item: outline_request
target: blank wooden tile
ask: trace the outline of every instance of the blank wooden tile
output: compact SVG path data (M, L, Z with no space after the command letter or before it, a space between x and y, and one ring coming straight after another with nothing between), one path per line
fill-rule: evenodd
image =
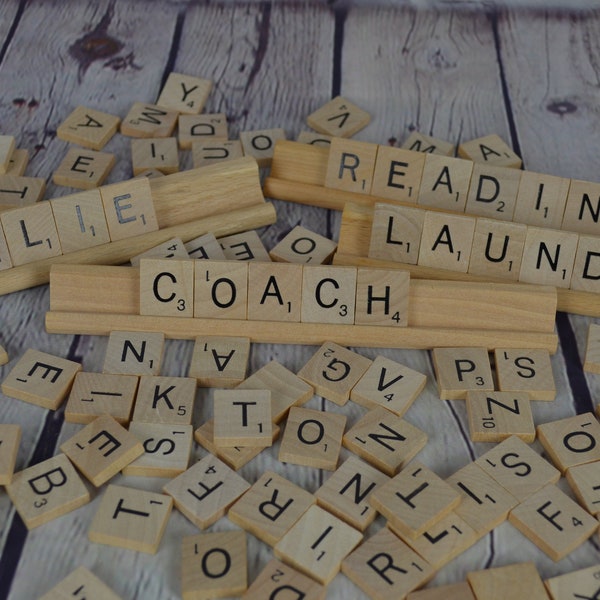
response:
M371 360L353 351L333 343L325 343L317 351L297 373L300 378L312 386L317 394L339 405L344 405L348 400L352 389L372 364Z
M548 600L543 583L534 564L530 562L517 564L471 572L467 573L467 580L470 585L476 600L503 600L507 598L527 598L531 600Z
M324 585L329 584L339 571L342 561L362 539L362 534L325 510L317 506L311 506L275 546L275 556L283 560Z
M180 114L178 120L178 139L180 148L190 150L192 147L193 142L209 143L213 141L226 141L228 138L228 128L227 119L225 113L205 113L193 115Z
M165 174L175 173L179 171L179 160L177 140L173 137L165 138L140 138L131 140L131 151L133 175L136 176L149 169L156 169Z
M61 451L73 462L80 472L97 487L109 480L131 462L143 454L144 449L140 440L108 415L103 415L91 422L60 446Z
M116 116L94 109L83 106L78 106L69 115L58 127L56 133L58 138L94 150L101 150L117 131L120 123L120 118Z
M158 375L162 361L164 342L164 334L160 332L140 332L112 331L109 336L103 368L103 373L143 375Z
M597 597L600 590L600 584L599 579L600 567L596 564L592 566L549 578L544 581L545 586L551 600L573 600Z
M195 340L188 376L196 379L199 387L210 387L231 388L240 384L246 377L250 348L250 339L241 337L198 336Z
M486 136L464 142L458 146L458 155L463 158L479 163L516 169L520 169L522 162L521 160L501 137L496 134L491 134Z
M301 131L296 139L297 142L302 143L329 148L331 142L332 136L326 134L322 134L308 131Z
M32 529L74 510L90 501L90 493L72 464L64 454L58 454L53 457L43 461L14 474L11 483L5 487L8 495L27 528Z
M276 141L286 139L286 135L284 130L279 128L261 130L245 131L240 132L240 140L243 150L245 156L251 156L256 159L259 167L270 167L272 160Z
M213 233L206 233L185 243L185 248L189 257L198 260L214 259L215 260L226 260L226 258L222 248L217 239Z
M421 152L427 154L442 156L453 156L454 154L455 147L452 143L426 135L418 131L413 131L405 141L401 145L402 148L416 152Z
M300 264L251 262L248 266L248 311L247 315L249 320L300 322L301 312L302 277L303 268Z
M7 396L21 400L55 411L67 397L76 375L81 369L81 364L76 362L33 349L28 349L12 368L2 383L1 387L2 393Z
M144 375L140 378L133 417L134 421L149 423L156 423L176 425L187 425L192 423L193 414L196 392L196 380L192 377L180 377Z
M556 387L554 379L550 355L548 351L543 349L508 349L498 348L494 350L495 364L499 390L504 391L518 392L522 391L527 392L532 400L554 400L556 396Z
M316 503L316 497L296 484L271 471L266 471L239 500L232 505L228 512L228 518L233 522L251 533L256 537L273 547L310 507Z
M219 261L207 260L195 265L194 310L194 317L205 318L232 319L247 319L248 263L241 261Z
M194 168L202 167L224 161L242 157L244 153L240 140L213 140L209 141L196 141L192 142L192 156Z
M271 262L270 257L256 230L250 230L248 231L239 233L224 237L219 238L220 245L227 260L249 261L258 261Z
M413 592L407 595L407 600L476 600L468 583L466 582L460 582L460 583L441 585Z
M600 184L595 182L585 181L575 179L571 179L562 222L560 226L561 230L593 235L598 235L600 229L598 221L598 206L600 202Z
M14 136L4 135L0 135L0 174L5 174L9 167L10 160L15 148L15 140Z
M600 264L598 260L600 257L600 237L581 234L580 233L569 289L578 290L596 293L600 293L600 283L599 270Z
M57 169L53 174L53 182L58 185L87 190L95 188L101 185L105 180L112 169L116 160L114 154L72 147L68 151L66 155L59 165Z
M355 325L367 325L401 327L408 325L408 310L410 275L409 271L401 271L397 269L375 269L358 267L357 272L355 319Z
M121 133L127 136L139 138L164 137L169 137L172 133L175 127L177 121L178 115L177 111L165 108L155 105L136 102L132 106L122 122L120 128Z
M103 582L85 567L78 567L49 591L40 598L40 600L86 600L86 598L93 600L120 600L120 597L115 593Z
M13 152L9 161L9 165L8 169L6 173L12 176L23 176L25 172L29 162L29 151L26 149L20 149L16 148Z
M584 371L594 373L600 373L600 324L590 323L588 327L588 331L586 343L586 347L583 367Z
M12 268L13 264L11 259L10 254L2 226L0 222L0 271Z
M442 156L435 154L428 154L425 159L417 202L421 207L433 207L460 212L464 212L473 169L473 162L448 156Z
M448 400L465 399L468 390L485 391L495 390L487 348L434 348L432 354L438 388L439 398Z
M506 221L512 221L514 212L521 174L520 170L511 168L474 163L465 210L466 214L481 216Z
M325 187L363 194L370 194L377 154L379 146L375 144L359 141L342 139L335 137L331 141L325 178Z
M378 149L370 194L377 197L395 201L400 201L416 203L419 195L420 185L425 159L425 154L388 146L380 145Z
M373 600L387 600L391 598L405 598L407 593L422 586L434 576L435 572L432 566L396 536L388 529L383 528L368 539L343 560L341 569L345 575Z
M20 208L34 204L42 199L46 188L45 179L36 177L27 177L8 174L4 175L0 175L0 210L6 210L14 208Z
M600 513L600 461L593 462L571 467L566 470L565 475L571 489L582 507L597 518Z
M7 485L11 482L13 475L18 451L21 440L21 426L16 424L3 424L0 424L0 485Z
M298 407L291 407L279 451L278 459L283 462L313 467L332 471L336 469L340 452L342 439L347 416L339 414Z
M140 261L144 258L177 259L187 259L189 256L185 248L183 241L179 238L172 238L163 243L131 258L130 261L131 265L139 267Z
M182 600L206 600L225 597L239 596L247 589L247 541L245 531L222 531L186 536L182 539L181 580Z
M180 113L191 114L199 114L203 109L212 88L212 81L207 79L197 77L181 73L171 72L168 77L160 94L157 101L157 105L171 109Z
M370 121L370 115L365 111L341 96L337 96L307 116L307 124L317 132L344 138L350 137L365 127Z
M299 225L295 227L270 250L269 255L273 261L289 263L312 264L329 264L338 244L330 239L318 234Z
M157 551L169 518L172 506L172 499L166 495L149 491L111 484L106 489L101 498L99 507L93 518L88 534L89 540L93 542L153 554Z
M369 410L344 436L343 441L344 446L388 475L393 476L411 460L427 443L427 434L398 416L394 415L382 407Z

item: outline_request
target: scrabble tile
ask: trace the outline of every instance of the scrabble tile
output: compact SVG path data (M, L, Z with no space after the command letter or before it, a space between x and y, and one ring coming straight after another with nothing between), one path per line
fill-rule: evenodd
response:
M408 325L408 311L410 275L409 271L400 271L396 269L375 269L358 267L357 272L355 319L355 325L367 325L400 327Z
M192 115L180 114L178 120L178 139L180 148L188 150L192 149L193 142L210 143L214 141L226 141L228 138L228 128L227 119L225 113L213 113L211 114L198 114Z
M95 188L82 192L50 200L50 204L56 225L63 254L111 242L103 206L100 191Z
M111 241L114 241L158 230L158 226L148 178L140 178L104 186L100 189Z
M570 467L594 461L600 460L600 424L593 414L589 412L545 423L537 426L537 435L542 445L556 467L563 473Z
M248 320L255 320L295 322L300 322L301 310L302 276L303 266L298 264L251 262L248 266Z
M68 150L66 155L59 165L57 169L53 174L53 182L58 185L87 190L95 188L101 185L105 180L112 169L116 160L114 154L73 147Z
M110 484L104 492L101 498L99 507L94 516L88 532L88 537L91 542L153 554L157 551L169 518L172 506L172 500L167 495L144 490Z
M6 490L11 501L28 529L32 529L74 510L90 501L90 493L67 457L63 454L58 454L53 457L43 461L14 474L11 483L6 486Z
M570 284L578 242L578 235L570 232L537 228L529 226L527 232L519 277L521 282L545 285L551 285L562 288L568 288Z
M17 266L62 254L60 243L50 204L46 202L41 202L22 208L18 208L0 213L0 222L3 229L13 265Z
M320 133L344 138L350 137L365 127L370 121L370 115L365 111L341 96L337 96L307 116L307 123L311 128Z
M172 133L176 125L178 115L177 111L155 105L138 102L133 104L128 113L121 123L120 130L123 135L138 138L169 137Z
M327 238L298 225L287 234L270 250L269 255L273 261L290 263L311 264L327 264L331 262L331 259L337 248L337 243L331 239Z
M156 169L165 174L175 173L179 171L179 159L177 139L173 137L161 138L140 138L131 140L131 151L133 175L136 176L149 169Z
M0 175L0 210L7 210L13 208L21 208L35 203L42 199L46 188L45 179L36 177L27 177L10 174Z
M0 222L0 271L12 268L13 264L11 259L10 254L4 233ZM4 364L9 361L7 359L5 362L0 364Z
M206 600L225 597L239 596L247 589L247 543L245 531L222 531L186 536L182 539L182 566L181 587L183 600Z
M144 449L139 439L108 415L104 415L97 418L86 426L60 446L61 451L72 461L81 473L97 487L109 480L131 462L143 454Z
M418 265L432 267L466 273L469 265L475 226L475 219L465 216L427 211L424 218L420 247L418 257Z
M551 600L563 600L593 598L597 597L600 590L600 570L599 566L596 564L589 567L575 570L565 574L552 577L544 581L548 593Z
M272 471L266 471L239 500L232 505L228 512L228 518L234 523L245 529L259 539L271 546L275 545L309 508L316 503L316 498L306 490Z
M195 340L188 376L196 379L199 387L210 387L231 388L240 384L246 377L250 348L250 339L241 337L198 336Z
M373 218L368 255L371 258L376 258L409 264L417 264L418 259L425 216L425 211L415 208L382 204L376 204Z
M4 135L0 135L0 174L5 174L9 168L10 159L15 149L15 140L14 136Z
M226 258L222 248L215 236L211 233L207 233L185 243L185 249L189 257L198 260L210 259L219 260L226 260Z
M472 162L448 156L443 156L435 154L428 154L425 159L417 202L421 207L433 207L460 212L464 212L471 180L473 166Z
M513 436L493 447L474 462L491 476L511 494L519 500L523 501L549 483L556 483L560 477L560 472L544 459L517 436Z
M480 216L507 221L512 221L515 208L521 174L520 170L511 168L474 163L465 210L467 214Z
M179 377L144 375L140 377L133 418L133 420L138 422L168 424L173 425L187 425L192 423L193 414L196 392L196 380L192 377Z
M549 484L511 510L509 517L510 523L551 558L555 561L560 560L580 545L598 529L598 521L588 513L555 485Z
M242 157L244 153L241 140L211 140L209 141L196 141L192 142L192 151L193 167L197 168L211 165L219 162Z
M301 131L296 139L297 142L302 143L329 148L331 141L333 136L325 134L316 133L307 131Z
M162 361L164 342L164 334L160 332L140 332L112 331L109 336L103 368L103 373L143 375L158 375Z
M58 138L93 150L101 150L117 131L120 123L120 118L116 116L97 110L83 106L78 106L69 115L58 127L56 133Z
M367 412L343 437L344 446L388 475L393 476L410 461L427 443L427 434L399 417L391 413L382 407L378 407Z
M173 425L165 423L152 423L132 422L129 427L129 432L142 442L144 453L126 466L123 470L124 475L151 477L173 478L187 470L191 454L193 441L193 425Z
M373 176L370 194L377 197L391 200L417 203L425 158L423 153L388 146L380 145L377 151L376 161Z
M600 292L600 280L599 271L600 263L597 262L600 257L600 238L597 236L592 236L580 234L570 284L570 289L598 293Z
M88 424L100 415L107 414L111 416L122 425L129 423L137 392L139 378L135 375L124 375L89 372L78 372L75 378L65 408L65 421L73 423Z
M401 148L417 152L440 156L454 156L455 146L450 142L429 136L415 130L411 132L407 139L401 144Z
M391 598L405 598L407 593L423 585L434 576L435 572L432 566L428 563L388 529L383 528L363 543L343 560L341 569L345 575L373 600L387 600Z
M9 357L7 352L5 348L4 347L0 345L0 365L3 365L8 363L9 361Z
M484 218L477 218L474 233L468 272L472 274L492 278L496 277L515 281L519 279L522 258L527 230L527 226L517 223L512 223Z
M348 267L316 265L303 268L301 318L301 322L354 324L357 268L353 267Z
M8 485L11 481L13 476L18 449L21 441L21 426L16 424L3 424L0 424L0 485Z
M574 232L593 235L598 235L599 230L598 219L600 204L600 183L571 179L562 222L559 229Z
M467 391L471 390L482 391L494 391L494 385L488 353L486 348L434 348L432 354L439 395L441 399L453 400L466 398Z
M9 161L9 166L7 170L6 174L13 176L23 176L25 172L29 162L29 151L26 149L15 149L13 152Z
M507 598L517 597L526 598L530 600L548 600L541 578L532 562L525 562L517 564L470 572L467 573L467 580L477 600L503 600Z
M337 137L331 140L325 178L325 187L363 194L370 194L372 185L377 153L379 146L375 144L359 141L342 139Z
M585 510L596 517L600 514L600 460L571 467L566 470L565 475L571 489L575 495L578 501Z
M319 505L358 530L364 532L373 521L376 515L375 509L369 505L368 499L375 489L389 480L388 476L353 455L345 461L325 482L315 493Z
M463 158L479 163L516 169L520 169L522 165L521 158L517 156L514 152L502 138L496 134L493 134L461 143L458 147L458 155Z
M345 415L330 413L298 407L291 407L279 451L278 459L283 462L323 469L333 471L337 466L346 419Z
M591 322L588 327L588 331L586 343L586 347L583 367L584 371L594 373L600 373L600 325Z
M538 349L506 349L498 348L494 350L496 372L498 380L498 386L501 391L526 391L532 400L554 400L556 395L556 389L550 356L548 350Z
M146 169L138 174L135 178L140 178L145 177L149 179L152 179L160 177L164 177L164 173L156 169Z
M172 238L161 244L131 258L130 261L131 265L138 267L140 266L140 261L144 258L177 259L185 259L190 258L185 248L185 245L180 238Z
M115 594L109 587L85 567L78 567L49 591L40 598L40 600L63 600L67 599L78 600L92 599L109 600L120 600L120 597Z
M300 378L312 386L317 394L339 405L345 405L349 398L351 390L372 364L371 360L335 343L325 343L317 351L297 373Z
M157 101L157 105L185 114L197 114L201 113L207 100L212 88L212 81L210 80L171 71Z
M466 404L470 436L471 440L475 442L500 442L514 435L520 438L527 443L533 443L536 435L529 394L525 392L506 392L498 391L486 392L470 390L466 396Z
M259 167L270 167L272 160L276 141L286 139L286 135L284 130L280 128L269 129L240 132L240 140L244 155L251 156L256 159Z
M275 546L275 556L279 558L324 585L329 584L339 571L343 559L358 545L362 538L362 534L339 519L317 506L311 506Z
M425 387L427 379L425 375L379 354L375 359L361 378L350 392L350 399L368 409L383 407L400 417L405 413Z
M207 260L195 265L194 306L194 317L201 318L236 319L246 320L247 316L248 264L242 261L217 261Z
M219 238L220 245L227 260L254 261L260 261L271 262L270 257L260 238L255 230L248 231Z
M170 481L163 487L163 491L173 497L175 506L180 512L200 529L205 529L221 518L233 503L250 488L250 484L217 458L212 455L208 455L189 468L183 473Z
M2 383L1 387L2 393L7 396L21 400L55 411L67 397L76 375L81 369L81 364L76 362L33 349L28 349L13 367Z
M460 494L453 488L432 471L419 462L413 461L399 473L387 482L374 490L370 497L369 503L390 522L396 531L409 538L414 539L425 532L458 506L461 500Z
M407 595L407 600L476 600L468 583L466 582L460 582L460 583L441 585L413 592Z

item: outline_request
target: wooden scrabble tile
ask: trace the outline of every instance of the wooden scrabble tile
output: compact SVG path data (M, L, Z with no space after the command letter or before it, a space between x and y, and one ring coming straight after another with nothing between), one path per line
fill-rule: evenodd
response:
M448 156L443 156L435 154L428 154L425 159L417 202L419 206L440 208L460 212L464 212L471 180L473 162Z
M592 236L588 235L580 234L570 284L570 289L596 293L600 293L600 286L599 265L598 260L600 257L600 239L597 235Z
M466 404L470 436L471 440L475 442L501 442L514 434L527 443L533 443L536 435L529 394L525 392L508 392L496 391L488 392L469 390L466 396Z
M477 217L468 271L472 274L491 278L495 277L517 281L519 277L523 252L528 227L522 224Z
M519 277L521 282L545 285L551 285L562 288L568 288L570 284L579 237L576 233L538 228L529 226L527 232Z
M148 178L139 178L105 186L100 189L111 241L114 241L158 230L158 226Z
M58 235L50 204L46 202L40 202L33 205L6 211L0 213L0 222L3 228L13 265L17 266L62 254Z
M600 183L571 179L562 222L559 229L574 232L593 235L598 235L599 231L598 216L598 211L600 203Z
M192 142L192 151L193 167L196 168L206 166L224 161L242 157L244 153L241 140L211 140L209 141L196 141Z
M405 413L425 387L427 379L425 375L379 354L358 382L352 389L350 393L350 399L360 405L370 409L378 407L383 407L400 417Z
M501 600L514 597L526 598L530 600L548 600L543 583L534 564L530 562L523 563L470 572L467 573L467 580L477 600Z
M52 410L56 410L68 395L76 374L82 369L81 364L76 362L33 349L28 349L13 367L1 384L2 394Z
M250 339L241 337L198 336L195 340L188 376L196 379L199 387L210 387L231 388L240 384L246 377L250 348Z
M88 490L72 464L64 454L59 454L53 457L14 474L11 483L6 486L6 490L17 511L28 529L32 529L74 510L90 501L90 495Z
M272 160L276 141L286 139L286 135L284 130L280 128L246 131L240 132L240 140L244 155L251 156L256 159L259 167L270 167Z
M596 531L599 525L598 521L582 508L573 500L553 484L549 484L512 509L509 515L509 521L514 526L537 546L555 561L560 560L580 545Z
M182 540L181 578L182 600L209 600L215 598L229 597L234 596L238 597L247 589L247 541L245 531L222 531L186 536Z
M193 142L210 143L214 141L228 141L228 128L227 119L225 113L218 113L206 114L191 115L185 114L180 114L178 120L178 139L180 148L189 150L192 149Z
M372 364L371 360L346 348L334 343L324 343L296 375L312 386L317 394L339 405L344 405L349 399L351 390Z
M302 276L303 266L298 264L265 262L251 262L248 266L248 311L247 316L249 320L300 322L301 310Z
M476 220L471 217L427 211L425 215L418 258L418 265L426 266L466 273L469 265Z
M205 529L221 518L233 503L250 488L250 484L217 458L212 455L208 455L189 468L183 473L170 481L163 487L163 491L173 497L175 506L180 512L200 529Z
M331 142L332 136L326 134L322 134L308 131L301 131L296 139L297 142L302 143L329 148Z
M145 177L149 179L159 178L160 177L164 177L164 173L156 169L146 169L138 174L135 178L140 178Z
M7 352L5 348L1 345L0 346L0 366L8 363L9 361L9 357Z
M434 568L387 528L383 528L363 543L343 560L341 570L345 575L373 600L387 600L391 598L405 598L407 593L422 586L435 575Z
M103 414L111 415L120 425L125 425L129 422L135 401L139 378L135 375L124 375L89 372L79 372L76 376L65 407L65 421L73 423L87 424Z
M411 202L416 203L419 195L420 185L425 159L425 154L388 146L380 145L377 151L376 161L373 176L370 194L377 197L397 201Z
M271 262L270 257L258 234L255 230L248 231L219 238L220 245L227 260L254 261L260 261Z
M406 597L407 600L476 600L467 581L459 583L451 584L437 586L413 592Z
M185 243L185 249L189 257L198 260L208 259L221 260L227 260L220 244L213 233L207 233Z
M316 503L316 498L306 490L272 471L266 471L239 500L234 503L228 512L228 518L233 522L271 546L275 545L310 507Z
M273 261L289 263L312 264L327 264L331 262L331 259L337 248L337 243L299 225L295 227L270 250L269 255Z
M425 211L415 208L377 203L375 207L368 254L369 258L376 258L409 264L417 264L418 259L425 216Z
M600 590L600 567L596 564L592 566L549 578L544 581L545 586L551 600L572 600L598 597Z
M499 391L526 391L532 400L554 400L556 395L556 389L550 356L548 351L541 349L508 349L498 348L494 350L495 364Z
M324 585L329 584L339 571L342 561L359 543L363 537L361 533L328 512L317 506L311 506L275 546L275 556L281 559Z
M123 470L124 475L151 477L173 478L187 470L191 454L193 441L193 425L174 425L163 423L152 423L132 422L129 427L129 432L142 442L144 453L126 466Z
M512 436L494 447L476 460L475 463L491 476L521 502L549 483L556 483L560 477L560 472L544 459L517 436Z
M414 539L429 529L458 506L461 500L461 496L456 490L423 464L414 460L399 473L386 483L376 488L371 495L369 501L374 508L390 521L396 531L409 538Z
M410 461L427 444L427 434L398 416L392 414L381 406L368 411L343 437L344 446L388 475L393 476Z
M357 268L353 267L334 267L321 265L303 267L301 322L354 324Z
M68 150L66 155L53 174L53 182L58 185L87 190L101 186L114 166L116 160L114 154L73 147Z
M7 170L6 174L13 176L23 176L25 172L29 162L29 151L26 149L20 149L16 148L13 152L9 161L9 166Z
M370 121L370 115L365 111L341 96L337 96L307 116L307 124L317 132L343 138L350 137L365 127Z
M49 591L40 598L40 600L64 600L68 599L75 600L97 599L102 600L120 600L120 597L115 594L109 587L85 567L79 567L62 580Z
M594 373L600 373L600 325L591 322L588 327L588 331L586 343L586 347L583 367L584 371Z
M162 361L164 342L164 334L160 332L140 332L112 331L109 336L103 368L103 373L143 375L158 375Z
M4 233L0 222L0 271L12 268L13 264L11 259L10 254ZM0 363L0 364L4 364L9 361L7 359L4 363ZM1 357L4 357L3 353Z
M192 377L176 377L144 375L140 377L133 418L133 420L138 422L168 424L173 425L187 425L192 423L193 412L196 393L196 380Z
M219 261L207 260L195 265L194 308L194 317L226 319L238 319L245 320L247 316L248 270L247 261Z
M8 170L11 157L15 149L15 140L14 136L4 135L0 135L0 174L5 174Z
M210 80L171 71L157 101L157 105L185 114L197 114L201 113L207 100L212 87L212 81Z
M556 467L563 473L570 467L594 461L600 460L600 424L593 414L589 412L546 423L537 426L537 435L542 445Z
M346 415L331 413L299 407L291 407L279 451L278 459L283 462L313 467L332 471L336 469L340 452L342 438L346 421Z
M172 238L163 243L131 258L130 261L131 265L139 267L140 261L144 258L179 259L185 259L190 258L185 248L185 245L180 238Z
M136 102L132 106L121 124L120 130L123 135L139 138L163 137L167 137L171 136L176 124L179 112L155 105Z
M522 165L522 161L501 137L496 134L492 134L486 136L461 143L458 147L458 155L463 158L479 163L516 169L520 169Z
M389 477L355 456L351 456L335 471L315 493L318 504L353 527L364 532L373 521L376 515L375 509L369 505L368 499L375 489L389 480Z
M164 138L140 138L131 140L131 146L132 168L134 177L149 169L156 169L165 174L175 173L179 171L179 158L177 140L173 137L168 137Z
M13 475L19 446L21 439L21 426L16 424L0 424L0 485L7 485L11 482Z
M138 438L118 423L109 415L102 415L87 425L59 447L61 451L73 462L80 472L97 487L109 480L131 462L144 453L143 445Z
M446 156L450 157L454 155L455 146L449 142L426 135L418 131L413 131L406 140L402 143L401 148L413 151L439 156Z
M50 204L56 225L63 254L64 254L110 242L110 237L103 207L100 191L95 188L82 192L50 200Z
M355 318L355 324L360 325L391 326L395 327L408 325L408 311L410 275L409 271L401 271L397 269L375 269L358 267L357 272Z
M21 208L35 203L42 199L46 188L45 179L36 177L27 177L10 174L0 175L0 210L7 210L13 208Z
M342 139L337 137L331 140L325 179L325 187L334 188L346 191L365 194L370 194L379 145L360 141Z
M110 484L104 492L101 498L99 507L93 518L88 534L89 540L93 542L153 554L157 551L171 512L172 504L172 499L164 494L128 487Z
M465 399L468 390L487 391L494 391L494 385L487 348L434 348L432 354L438 389L439 397L446 400Z
M600 460L571 467L566 470L565 475L572 491L583 508L596 517L600 514Z
M120 123L120 118L116 116L83 106L78 106L58 127L56 133L58 138L94 150L101 150L117 131Z

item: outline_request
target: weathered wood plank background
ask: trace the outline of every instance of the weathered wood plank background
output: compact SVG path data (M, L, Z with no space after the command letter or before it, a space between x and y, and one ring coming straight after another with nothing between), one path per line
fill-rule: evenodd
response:
M355 137L372 142L399 144L413 129L455 142L497 132L522 155L527 169L598 181L596 145L600 124L600 11L575 14L507 10L441 11L331 3L175 3L102 0L91 3L0 0L0 134L11 134L32 154L28 174L47 178L47 198L71 192L51 184L51 174L65 154L68 145L55 137L56 128L75 105L82 104L124 116L133 101L154 101L168 73L173 70L213 79L215 86L206 110L227 112L232 137L247 129L283 127L292 139L305 128L305 116L339 92L372 113L372 123ZM100 499L28 534L4 492L0 492L0 599L29 600L39 597L78 565L85 564L126 599L168 600L180 597L179 558L181 537L198 531L174 510L158 554L151 556L89 543L86 531ZM428 352L358 349L372 359L378 352L427 374L428 386L407 414L408 420L428 433L430 440L419 458L445 477L487 450L487 445L469 443L464 403L438 400ZM41 287L0 298L0 340L15 361L29 346L81 361L87 371L101 370L107 340L88 336L50 336L44 332L43 319L48 306L48 289ZM599 544L592 539L559 563L553 563L506 523L439 572L431 585L463 580L467 571L532 559L545 577L600 563ZM596 376L582 374L581 366L589 318L558 315L559 350L552 362L559 393L554 403L536 403L534 414L537 424L594 408L600 384ZM18 470L51 456L79 427L63 423L62 411L53 413L1 396L0 422L20 423L24 433L17 466ZM296 224L336 238L340 216L328 211L276 201L278 223L260 232L268 249ZM251 483L266 469L273 469L314 492L328 475L312 469L277 463L278 444L240 470ZM250 373L274 358L296 372L308 360L314 348L257 344L251 350ZM168 341L163 375L186 375L192 349L191 342ZM109 182L130 177L129 140L117 134L106 148L120 157ZM254 578L271 556L269 548L249 535L250 579ZM341 574L330 586L328 598L365 597ZM365 411L350 404L341 409L315 396L308 407L344 412L352 425ZM200 390L194 422L197 426L210 416L210 391ZM121 477L117 481L158 491L164 481ZM213 527L214 531L233 527L224 518ZM190 157L182 154L184 165L191 165ZM0 369L2 379L12 364ZM378 519L369 534L383 525Z

